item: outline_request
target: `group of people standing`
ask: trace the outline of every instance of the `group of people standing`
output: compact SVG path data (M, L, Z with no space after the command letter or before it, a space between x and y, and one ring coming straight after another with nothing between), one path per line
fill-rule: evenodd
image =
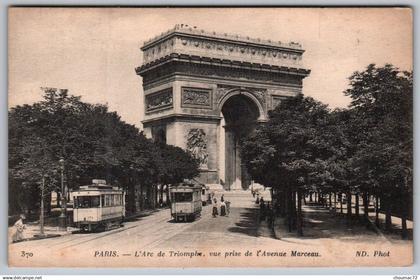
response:
M268 225L271 229L274 225L274 219L275 215L274 210L272 206L269 201L267 203L261 195L261 198L260 198L258 193L252 192L254 199L256 195L256 198L255 203L260 206L260 221L264 221L267 220Z
M218 203L217 198L213 196L212 199L212 214L213 218L215 218L217 217L219 212L218 209L220 206L220 216L229 216L230 212L230 202L225 200L224 197L224 195L222 194L220 199L220 203Z

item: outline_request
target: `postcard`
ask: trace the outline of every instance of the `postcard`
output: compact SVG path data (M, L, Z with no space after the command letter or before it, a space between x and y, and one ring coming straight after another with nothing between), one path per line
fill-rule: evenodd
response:
M266 8L219 8L9 7L8 46L9 104L8 108L9 158L9 265L13 267L164 267L173 268L228 267L232 268L410 266L413 261L413 17L412 9L397 7L307 8L274 7Z

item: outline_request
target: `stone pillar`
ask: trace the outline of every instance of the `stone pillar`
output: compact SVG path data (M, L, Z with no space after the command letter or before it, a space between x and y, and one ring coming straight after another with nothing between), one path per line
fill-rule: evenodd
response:
M235 135L234 137L234 145L233 143L234 151L234 161L233 165L235 170L234 175L235 181L233 185L233 190L237 190L242 189L242 179L241 162L239 148L239 144Z
M234 135L233 131L226 129L225 132L225 188L226 190L230 190L234 188L235 184L236 177L235 173L236 173L235 163L236 159Z

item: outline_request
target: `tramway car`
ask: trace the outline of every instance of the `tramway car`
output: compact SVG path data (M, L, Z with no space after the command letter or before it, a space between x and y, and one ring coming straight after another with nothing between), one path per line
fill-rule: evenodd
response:
M175 221L188 221L193 220L201 214L202 208L202 200L201 196L202 190L202 185L186 184L181 184L176 186L170 187L171 207L171 215Z
M84 231L94 231L100 229L107 230L115 226L120 226L122 223L125 216L125 192L120 188L109 185L107 185L105 180L97 180L93 180L91 185L80 186L78 190L72 192L74 204L73 215L73 220L77 227Z

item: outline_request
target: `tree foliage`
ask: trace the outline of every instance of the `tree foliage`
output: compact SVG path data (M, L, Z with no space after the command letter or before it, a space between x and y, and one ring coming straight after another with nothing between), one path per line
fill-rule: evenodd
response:
M44 99L32 105L24 105L11 108L9 112L9 170L11 207L16 206L11 212L21 211L27 209L36 208L34 201L39 201L39 193L37 189L43 176L45 177L47 191L60 190L60 158L65 159L65 177L68 188L74 188L82 184L89 184L93 178L102 178L111 183L132 189L136 183L151 188L162 183L176 183L186 178L191 178L197 175L198 165L191 155L184 150L166 145L158 145L149 140L134 126L126 123L121 120L117 113L109 111L106 105L85 103L81 101L80 97L70 96L66 90L46 89Z
M381 196L389 217L391 209L398 210L404 220L408 213L407 206L412 195L412 132L412 73L399 70L390 64L380 68L371 63L363 72L355 72L349 79L349 88L343 93L352 99L349 108L331 111L323 104L311 98L300 95L285 100L269 114L269 121L258 126L242 143L242 154L249 172L254 180L281 193L288 192L283 205L294 199L294 192L318 192L321 196L325 193L344 193L348 196L362 194L367 204L368 194Z

